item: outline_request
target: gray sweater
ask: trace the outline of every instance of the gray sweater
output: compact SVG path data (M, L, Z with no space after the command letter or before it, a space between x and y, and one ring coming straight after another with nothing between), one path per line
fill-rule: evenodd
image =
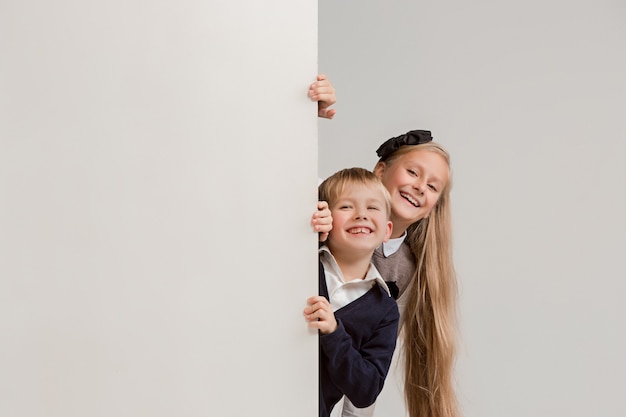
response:
M400 314L400 323L402 323L405 307L407 301L406 290L412 282L413 276L415 274L416 266L414 256L408 244L403 242L398 251L387 257L383 256L382 245L376 249L372 257L372 261L385 281L389 283L394 283L398 288L399 292L397 297L397 301Z

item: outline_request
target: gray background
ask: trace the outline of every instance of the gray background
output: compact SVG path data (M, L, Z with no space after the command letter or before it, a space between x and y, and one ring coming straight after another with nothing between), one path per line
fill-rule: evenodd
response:
M0 417L12 417L317 416L317 337L307 330L302 314L306 298L317 293L317 238L308 222L316 203L317 167L316 105L306 98L306 86L315 79L317 48L317 4L288 1L136 1L1 0L0 5Z
M623 393L626 383L626 306L626 267L623 260L626 247L626 198L623 193L626 176L626 128L624 123L626 103L626 2L588 0L472 1L319 1L319 71L329 75L338 92L337 117L319 124L320 174L322 178L347 165L374 168L376 147L388 138L415 128L432 130L434 137L451 151L454 175L453 204L456 266L460 283L461 348L457 368L458 390L465 417L519 417L588 416L619 417L626 415ZM401 416L403 412L392 375L377 407L378 416Z

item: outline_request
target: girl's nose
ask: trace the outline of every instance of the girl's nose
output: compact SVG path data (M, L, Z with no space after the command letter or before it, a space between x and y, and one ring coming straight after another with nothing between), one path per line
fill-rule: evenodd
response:
M414 188L418 191L423 194L425 187L425 183L422 178L417 178L414 184Z

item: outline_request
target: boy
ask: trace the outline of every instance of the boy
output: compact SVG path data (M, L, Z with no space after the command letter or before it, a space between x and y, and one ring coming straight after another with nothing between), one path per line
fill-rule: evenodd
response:
M320 295L309 298L304 312L309 327L319 329L320 359L320 417L328 417L333 407L345 395L356 407L366 407L374 403L383 387L396 343L399 315L397 306L380 274L371 262L373 251L391 236L392 224L389 220L390 214L390 196L378 177L368 170L356 168L339 171L324 181L319 187L319 200L327 201L332 215L332 229L325 244L319 248L320 260L319 281Z

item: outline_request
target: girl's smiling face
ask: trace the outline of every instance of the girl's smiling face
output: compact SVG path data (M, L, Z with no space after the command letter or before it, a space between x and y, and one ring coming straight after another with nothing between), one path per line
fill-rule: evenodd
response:
M410 225L428 216L436 204L442 192L448 184L449 178L449 167L444 157L435 152L422 149L417 149L402 155L388 162L379 162L374 171L381 180L391 195L393 231L393 238L400 237Z

